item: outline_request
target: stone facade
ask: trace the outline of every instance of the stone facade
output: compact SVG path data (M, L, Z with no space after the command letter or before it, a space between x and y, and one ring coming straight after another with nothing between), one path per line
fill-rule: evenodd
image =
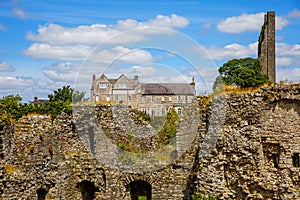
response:
M131 106L152 116L160 116L164 115L173 108L181 115L182 107L190 104L196 94L195 87L194 78L191 83L142 83L138 81L138 77L139 76L135 75L133 80L129 79L123 74L117 79L111 79L107 78L103 73L97 80L95 75L93 75L93 81L91 89L91 99L93 103L101 103L122 104L126 105Z
M263 87L259 91L239 94L216 95L207 97L198 95L196 102L187 113L180 123L174 144L167 145L167 150L152 157L160 159L149 162L149 157L145 160L146 166L130 153L122 155L115 142L127 135L129 130L136 133L133 137L136 144L142 143L139 139L148 134L144 139L151 138L152 133L147 131L151 128L139 121L129 119L125 115L131 115L124 105L115 111L112 105L102 106L77 108L73 119L69 116L63 115L53 122L46 116L33 116L23 118L13 125L1 130L1 147L2 155L0 163L0 199L7 199L105 199L109 200L114 199L132 200L142 196L154 200L177 200L181 199L190 200L193 193L200 193L204 196L210 195L220 199L300 199L300 165L299 161L300 147L300 84L292 85L277 85L273 87ZM150 156L160 151L155 148L156 141L143 143ZM97 124L101 128L98 133L96 129ZM185 140L192 141L188 146Z
M258 42L258 59L263 67L261 72L268 75L270 81L272 82L276 82L276 74L275 45L275 12L273 11L269 11L264 17L264 23L261 29L261 31Z

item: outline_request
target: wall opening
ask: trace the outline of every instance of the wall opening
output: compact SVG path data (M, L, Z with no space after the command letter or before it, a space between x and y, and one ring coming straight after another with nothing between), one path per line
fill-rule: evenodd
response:
M37 195L37 199L40 200L45 200L47 194L47 190L43 188L38 188L40 189L36 190Z
M265 142L266 138L262 138L263 146L263 151L265 158L267 162L267 165L269 165L269 167L279 168L280 158L280 145L277 143L267 143Z
M96 187L95 187L94 183L85 180L83 181L79 183L78 182L76 188L81 192L82 196L82 200L93 200L95 197L95 192L97 192L100 190Z
M139 181L134 181L129 184L129 187L131 196L131 200L151 200L151 192L152 188L151 183L150 185L147 181L141 180L137 180Z
M279 166L279 154L272 154L273 162L275 168L278 168Z
M293 166L296 167L300 167L299 153L293 153L292 159L293 163Z

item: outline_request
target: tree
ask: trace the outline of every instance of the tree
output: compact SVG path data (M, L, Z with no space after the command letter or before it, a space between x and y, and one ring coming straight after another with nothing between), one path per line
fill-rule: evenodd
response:
M72 96L73 102L81 102L86 100L84 97L86 93L82 91L82 92L77 91L79 90L74 90L73 93L73 98Z
M6 96L1 99L0 100L0 128L7 124L8 124L12 121L14 121L21 117L22 117L22 112L20 112L20 107L22 99L19 95L13 96L15 95L10 95Z
M221 76L217 76L213 86L213 91L215 92L222 91L224 88L224 82Z
M54 90L54 94L52 94L48 95L49 100L50 102L54 101L58 101L69 102L69 103L73 101L72 100L74 89L70 87L70 85L66 86L62 86L64 87L57 89L59 90Z
M69 86L63 86L62 88L58 88L60 89L54 91L54 94L47 95L50 101L50 102L57 101L61 101L70 103L73 102L80 102L86 100L85 97L84 99L86 93L83 91L81 91L75 90L68 85Z
M265 83L269 82L268 77L266 74L261 74L261 71L262 67L257 59L249 58L243 58L241 59L233 59L223 64L224 65L219 68L220 77L221 76L225 84L230 85L235 85L242 88L252 87L256 87Z

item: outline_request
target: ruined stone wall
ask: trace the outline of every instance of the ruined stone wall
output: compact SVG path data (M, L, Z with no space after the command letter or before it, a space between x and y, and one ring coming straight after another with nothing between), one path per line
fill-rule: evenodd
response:
M207 193L215 196L221 199L300 199L300 193L299 191L300 171L299 165L293 164L293 156L297 155L299 160L300 128L300 120L299 116L300 102L300 84L291 86L279 86L262 88L259 92L239 95L226 95L227 104L226 120L215 146L212 152L208 155L203 157L199 163L197 177L197 191L203 194Z
M268 76L270 81L272 82L276 82L276 70L275 49L275 12L271 11L264 16L264 23L261 29L261 32L258 41L258 59L263 67L261 73L269 75Z
M151 186L151 199L158 200L190 199L193 193L209 194L220 199L300 199L300 169L299 165L300 143L300 84L293 85L279 86L261 88L259 91L242 94L235 94L217 95L209 97L196 97L199 105L195 111L198 115L192 115L184 120L185 122L179 130L175 143L167 145L161 152L156 149L156 154L148 154L140 159L139 155L135 155L130 152L123 154L102 129L96 129L100 119L106 123L117 129L122 123L111 120L113 118L97 118L97 112L101 111L91 107L84 117L72 117L63 115L53 122L46 116L34 116L22 118L16 124L1 131L2 145L5 149L0 165L0 199L7 199L118 199L131 200L132 196L133 182L144 181ZM197 123L196 132L190 144L184 143L184 139L191 140L191 135L184 135ZM126 121L123 116L114 116L114 119L125 120L126 124L139 124L139 122ZM137 129L143 131L145 127L140 123ZM111 109L105 108L100 116ZM75 114L79 115L84 110L80 109ZM191 116L198 116L197 121ZM125 132L114 137L121 137ZM177 151L176 155L172 154Z
M79 138L73 130L72 120L68 115L63 115L53 122L46 116L33 116L22 118L14 125L1 131L1 135L7 142L7 135L13 134L13 140L10 140L11 148L8 146L9 151L5 152L5 159L1 159L0 172L0 199L5 199L9 200L18 199L38 200L47 199L82 199L82 188L87 187L84 185L89 185L95 189L95 193L103 192L105 185L105 175L102 167L100 167L90 153L86 151ZM89 195L85 192L84 195Z

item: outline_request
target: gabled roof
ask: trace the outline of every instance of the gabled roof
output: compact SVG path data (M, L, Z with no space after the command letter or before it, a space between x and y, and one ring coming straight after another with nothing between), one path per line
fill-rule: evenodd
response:
M111 84L115 84L118 80L119 79L108 79Z
M141 91L142 95L164 95L162 94L169 95L195 95L195 91L194 86L188 83L146 83L141 86Z

